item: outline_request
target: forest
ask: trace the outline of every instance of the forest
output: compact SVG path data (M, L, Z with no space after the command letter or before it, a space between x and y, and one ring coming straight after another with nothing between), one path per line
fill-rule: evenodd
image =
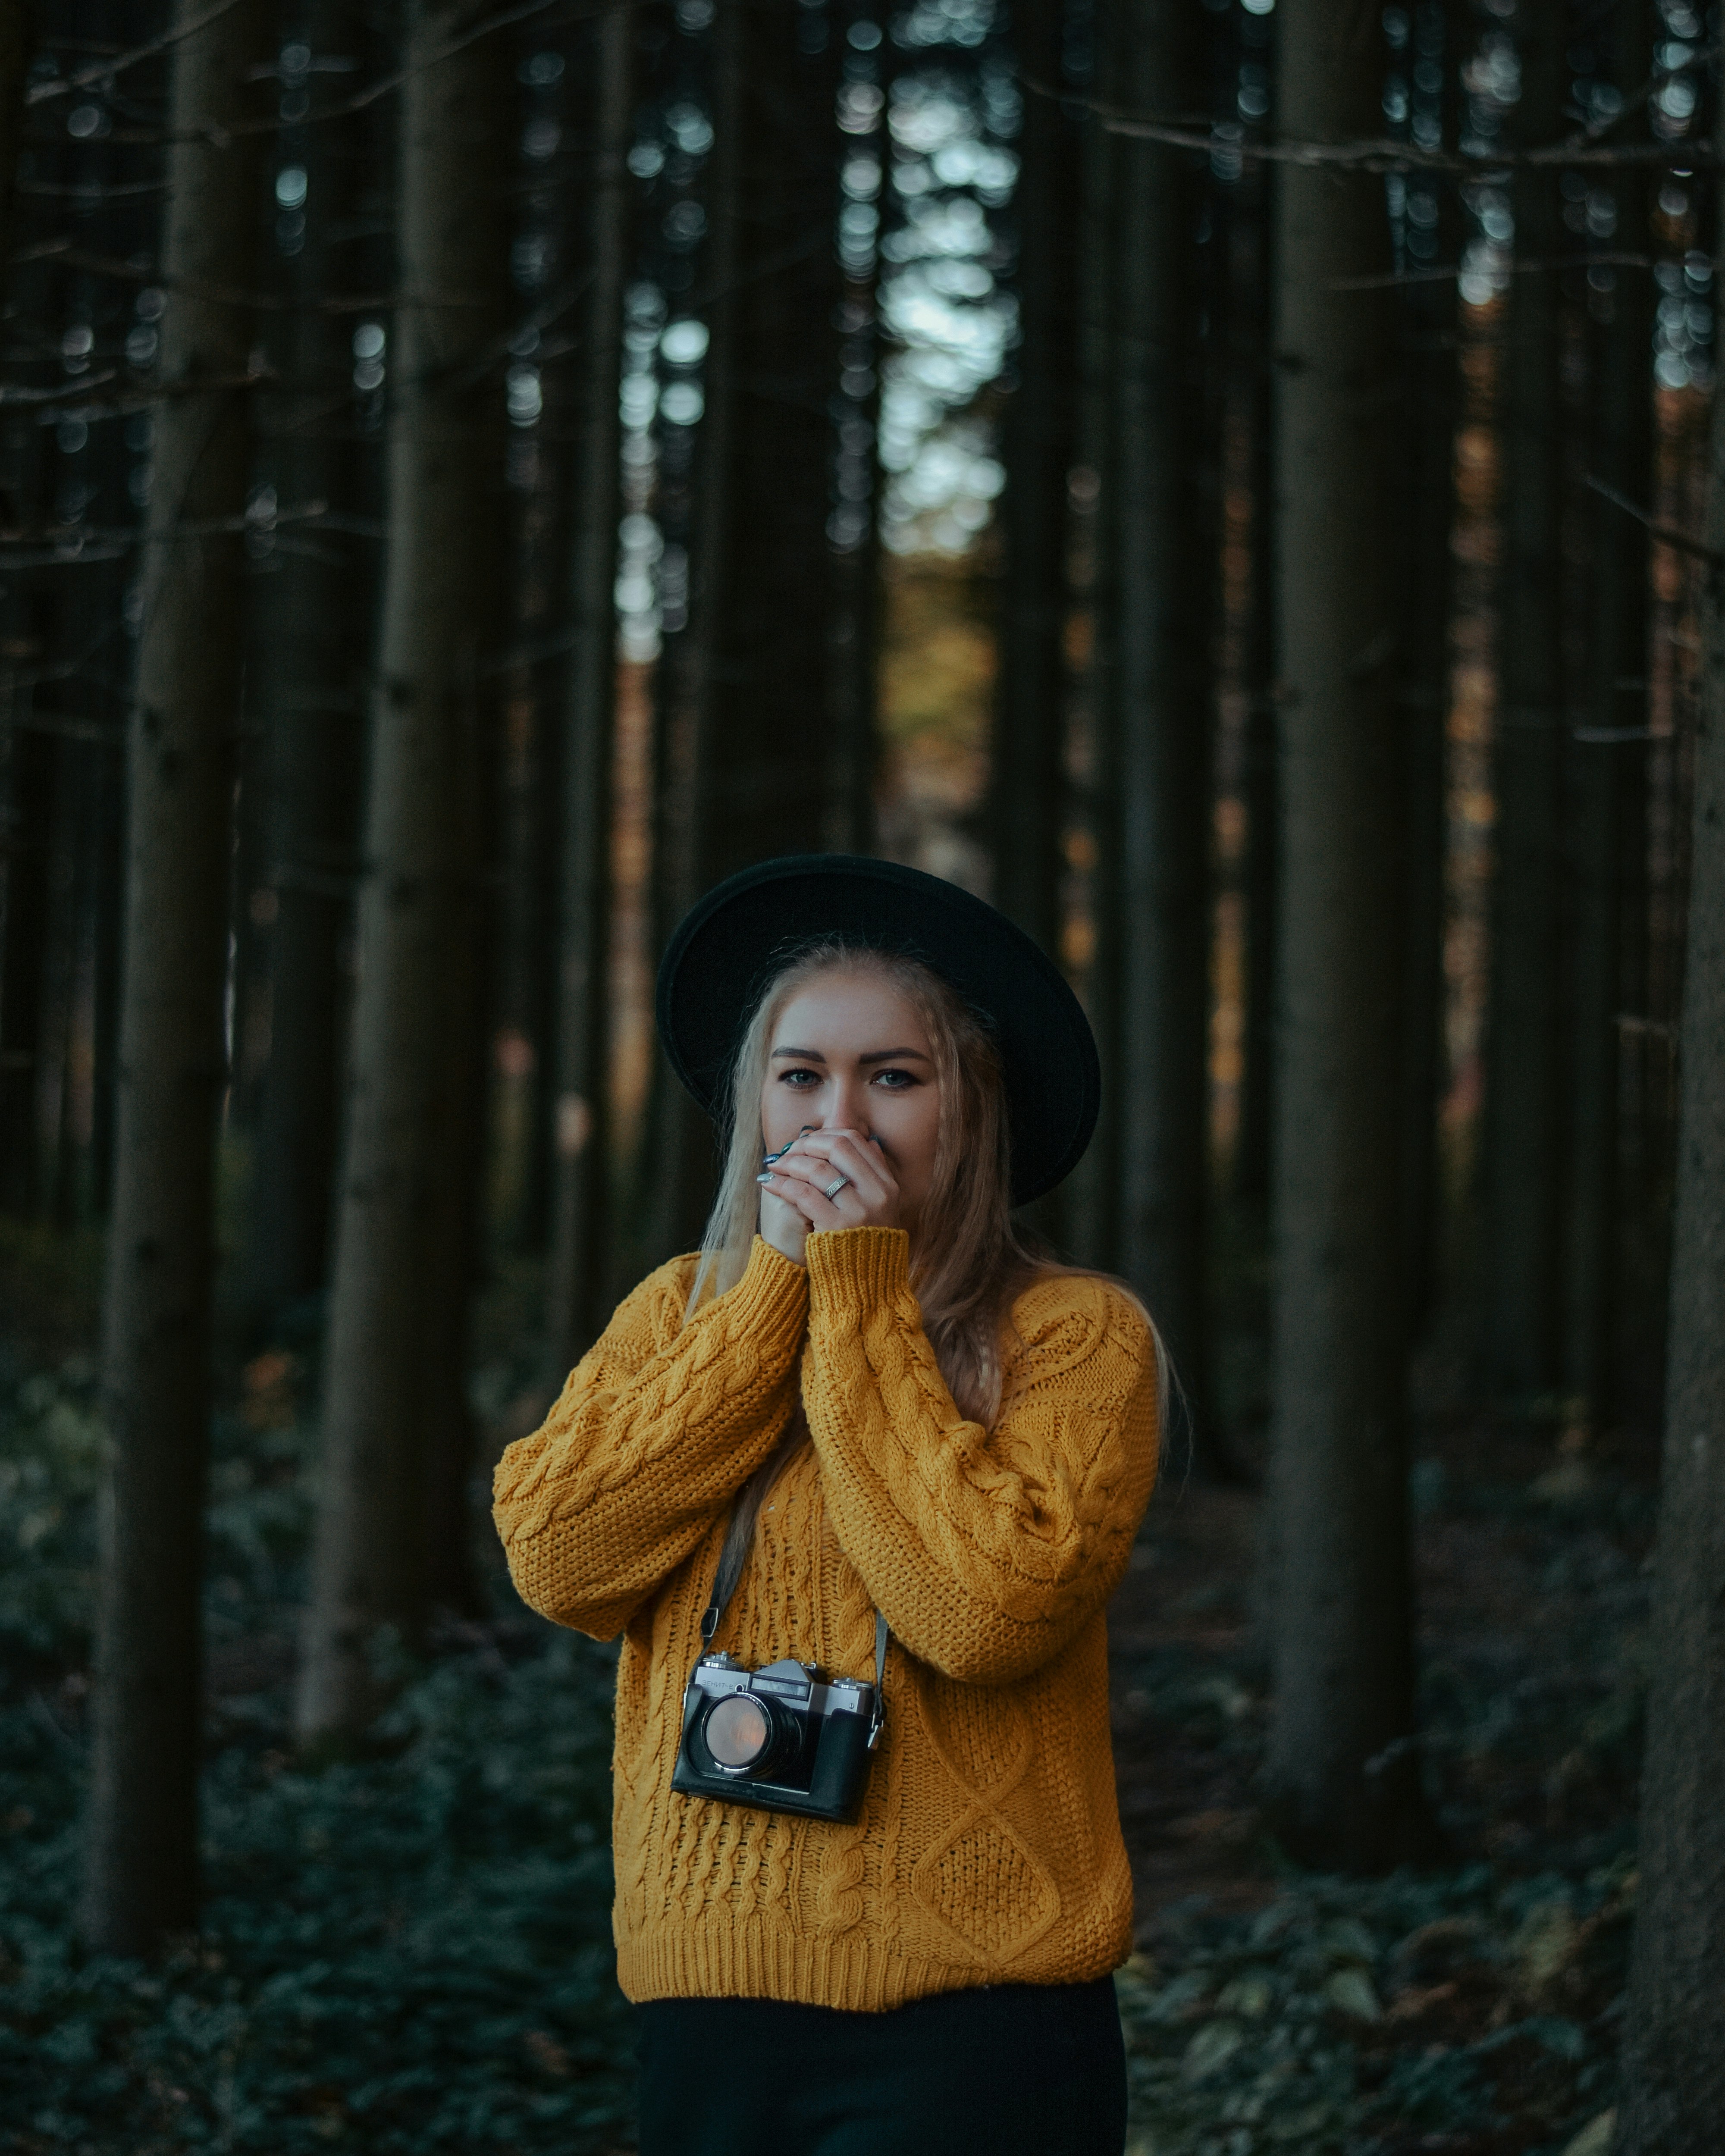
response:
M1136 1952L1116 1978L1132 2090L1129 2156L1717 2156L1725 2080L1725 398L1715 407L1722 24L1715 0L10 0L0 28L0 2153L630 2151L633 2039L609 1935L610 1649L531 1617L511 1590L489 1517L490 1474L646 1269L698 1242L714 1179L711 1135L655 1045L653 973L674 924L719 877L782 853L877 854L987 896L1057 957L1092 1021L1105 1070L1096 1141L1028 1223L1055 1251L1138 1290L1173 1353L1181 1412L1110 1626L1115 1768L1137 1890Z

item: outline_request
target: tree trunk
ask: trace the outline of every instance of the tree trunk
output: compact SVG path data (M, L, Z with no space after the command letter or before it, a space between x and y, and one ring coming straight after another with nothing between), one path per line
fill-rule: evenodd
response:
M655 959L706 884L703 798L715 725L715 684L725 594L721 562L732 539L731 478L737 431L742 218L744 77L747 49L742 10L732 2L719 10L713 35L713 151L708 172L711 241L702 282L711 295L703 414L695 442L692 475L695 516L689 536L689 604L686 627L667 642L659 671L652 873ZM673 1075L661 1051L655 1055L649 1106L637 1167L640 1180L636 1214L644 1231L636 1240L629 1269L635 1273L699 1242L712 1183L712 1149L706 1122Z
M295 1718L302 1742L348 1738L365 1727L378 1700L370 1652L384 1627L411 1635L422 1616L425 1589L424 1488L449 1421L461 1423L473 1176L477 1172L477 953L485 782L479 736L477 659L491 630L501 449L493 368L507 256L497 199L507 118L507 44L489 35L444 57L450 18L417 0L408 15L398 168L398 283L411 298L398 312L388 459L388 533L372 756L346 1147L339 1198L325 1395L324 1456Z
M8 240L24 115L23 95L30 58L36 42L35 9L25 0L13 0L13 4L0 10L0 244Z
M1078 1263L1118 1270L1120 1104L1118 1084L1121 918L1119 861L1112 817L1117 710L1111 688L1114 665L1114 554L1109 473L1114 418L1112 330L1114 302L1112 204L1120 140L1090 116L1078 140L1079 205L1073 246L1078 264L1074 345L1076 499L1063 506L1073 552L1069 573L1086 654L1074 685L1073 711L1078 803L1093 851L1089 892L1093 943L1079 988L1097 1042L1103 1077L1101 1110L1091 1147L1058 1195L1058 1242ZM1091 95L1104 92L1108 69L1093 62L1089 78L1078 86Z
M1076 161L1074 126L1060 99L1034 91L1024 100L1019 182L1015 189L1020 340L1014 365L1018 381L1007 405L1002 449L1008 477L1000 521L1005 555L997 629L998 682L993 733L990 814L993 860L993 901L1051 955L1060 955L1061 858L1066 799L1065 763L1067 485L1073 454ZM1064 79L1065 13L1063 0L1031 0L1013 15L1017 59L1028 80L1057 86ZM1136 145L1138 170L1154 170Z
M1615 1355L1624 1218L1617 1175L1620 1042L1615 1018L1628 1005L1621 997L1624 865L1645 834L1638 809L1646 769L1645 742L1611 738L1647 725L1649 556L1645 533L1619 509L1595 495L1588 498L1590 701L1582 711L1590 734L1566 752L1570 930L1566 972L1568 1154L1562 1277L1562 1386L1581 1419L1597 1430L1618 1405ZM1653 501L1651 352L1655 285L1644 270L1617 270L1608 320L1595 333L1590 470L1636 504ZM1616 10L1620 37L1611 74L1627 99L1650 74L1646 10L1626 0ZM1630 170L1614 175L1624 245L1638 251L1650 243L1647 182ZM1645 141L1645 110L1630 114L1619 136Z
M1277 860L1279 804L1274 624L1274 396L1268 360L1270 315L1268 173L1248 166L1237 187L1235 280L1245 321L1241 338L1251 377L1250 410L1254 439L1251 585L1255 600L1245 667L1247 695L1243 783L1246 853L1243 877L1245 982L1239 1127L1230 1194L1260 1222L1268 1210L1274 1116Z
M835 308L843 293L833 249L837 199L831 120L838 74L835 53L801 51L789 11L760 11L725 0L715 25L714 147L708 207L713 236L701 280L713 297L698 470L689 625L665 651L660 814L655 834L660 942L700 891L744 865L782 854L820 850L832 794L831 663L826 630L834 598L834 554L828 536L832 400L839 371ZM650 1263L698 1241L712 1190L712 1151L706 1124L659 1059L644 1203Z
M1437 1252L1437 1121L1444 1052L1443 933L1446 814L1446 724L1450 692L1455 436L1458 413L1455 286L1448 279L1409 285L1404 296L1401 327L1404 350L1401 426L1407 449L1407 545L1403 572L1404 606L1399 696L1406 809L1406 953L1404 979L1404 1126L1402 1181L1404 1275L1410 1342L1424 1331L1435 1301ZM1459 218L1442 214L1445 189L1411 183L1408 196L1435 213L1433 253L1449 262L1460 249ZM1420 10L1419 59L1440 64L1448 81L1455 80L1455 53L1444 49L1445 14Z
M223 1079L222 1032L234 741L240 689L243 541L197 530L243 510L248 469L247 397L232 381L247 369L250 324L243 309L193 293L248 288L253 277L261 137L220 132L252 102L247 83L268 52L268 12L244 7L219 16L173 49L163 264L170 292L162 326L162 375L168 383L223 381L229 386L172 397L159 408L146 556L143 624L129 752L130 806L114 1195L103 1317L102 1388L113 1452L102 1508L102 1571L82 1928L95 1949L136 1955L193 1922L196 1915L201 1529L207 1460L215 1114ZM182 25L208 11L181 0Z
M1117 146L1113 213L1112 458L1103 485L1111 495L1113 803L1111 839L1119 857L1119 1266L1149 1303L1178 1372L1203 1447L1207 1394L1204 1235L1208 1183L1209 813L1211 733L1206 629L1211 593L1210 557L1194 536L1202 513L1190 476L1199 414L1190 380L1192 186L1184 155L1128 139ZM1166 0L1127 0L1111 24L1113 101L1130 111L1185 110L1194 100L1187 32Z
M84 789L83 745L64 737L54 741L54 779L45 843L45 911L43 923L39 1006L35 1029L33 1105L34 1213L39 1221L66 1226L67 1089L71 1059L79 891L80 798Z
M284 1305L319 1291L326 1279L339 1124L341 1029L347 997L340 952L352 921L362 782L362 666L377 563L371 542L314 526L274 533L254 572L251 702L263 739L256 758L264 844L259 883L240 898L265 940L269 1036L256 1121L245 1267L246 1300L264 1325ZM324 127L295 145L306 162L305 244L288 263L281 284L296 305L278 332L280 385L265 403L264 473L284 511L318 501L352 512L357 473L348 382L353 318L319 308L352 280L348 253L336 236L356 206L357 146ZM314 55L338 51L348 14L335 0L321 0L304 27Z
M1284 169L1277 185L1277 615L1283 700L1280 993L1274 1202L1271 1654L1276 1691L1267 1773L1276 1829L1299 1861L1367 1870L1407 1854L1416 1810L1404 1416L1405 1342L1399 1204L1402 1122L1399 1089L1384 1080L1401 1065L1404 864L1394 696L1399 595L1394 588L1394 295L1337 287L1388 267L1387 222L1378 181ZM1378 130L1383 70L1376 15L1293 0L1281 14L1280 130L1295 139L1354 140Z
M829 619L834 597L834 554L828 534L834 446L831 408L839 375L837 309L844 294L834 246L837 209L833 116L839 69L834 44L818 54L800 49L794 9L756 10L728 0L741 76L734 296L722 319L715 311L713 340L734 344L727 467L720 482L726 516L722 544L698 565L715 618L708 710L712 752L704 754L699 854L703 886L756 860L823 847L832 761Z
M1725 1051L1725 615L1716 577L1707 605L1695 778L1692 875L1680 1043L1681 1109L1666 1376L1666 1419L1649 1666L1652 1673L1642 1789L1640 1881L1616 2148L1620 2156L1712 2156L1725 2099L1725 1088L1719 1077ZM1712 546L1725 547L1725 398L1713 409Z
M1491 1389L1497 1398L1522 1405L1550 1389L1557 1376L1560 1132L1560 796L1563 711L1560 639L1556 275L1537 268L1512 280L1505 369L1508 407L1503 436L1505 529L1496 769L1496 866L1484 1149L1486 1229L1485 1342ZM1523 141L1536 144L1555 140L1563 122L1563 40L1561 17L1531 18L1521 54L1524 89L1517 122ZM1560 250L1555 175L1537 171L1518 177L1514 192L1517 255L1544 261Z
M28 1217L34 1208L36 1189L36 1121L33 1111L49 912L48 835L56 751L59 745L52 737L16 724L8 726L0 749L4 788L3 808L0 808L0 850L5 866L3 945L0 945L0 1209L15 1217ZM8 683L8 717L24 716L27 693Z
M568 667L562 774L552 1223L546 1330L555 1366L567 1369L598 1330L606 1276L606 1198L610 1162L607 994L610 876L610 787L617 662L614 600L619 501L619 367L629 213L625 157L633 124L633 12L621 8L600 20L592 136L594 160L591 209L591 268L573 480L570 609L575 639Z

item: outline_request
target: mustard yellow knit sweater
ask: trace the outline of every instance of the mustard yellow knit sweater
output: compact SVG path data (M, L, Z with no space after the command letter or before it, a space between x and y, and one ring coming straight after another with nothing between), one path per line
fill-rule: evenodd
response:
M510 1446L496 1470L495 1514L517 1589L535 1610L601 1639L623 1632L614 1721L615 1930L620 1984L631 1999L747 1995L880 2011L926 1994L981 1984L1082 1981L1104 1974L1129 1952L1132 1885L1117 1819L1109 1727L1104 1605L1121 1575L1154 1477L1158 1439L1154 1345L1132 1301L1099 1280L1058 1276L1034 1284L1016 1302L1004 1410L990 1431L959 1414L923 1333L902 1231L866 1228L810 1235L805 1271L757 1240L742 1281L684 1323L693 1259L664 1266L626 1299L537 1433ZM812 1440L774 1486L716 1643L756 1667L788 1656L844 1675L871 1676L875 1606L891 1625L885 1729L855 1825L800 1820L672 1792L682 1699L734 1494L773 1450L790 1416L798 1369Z

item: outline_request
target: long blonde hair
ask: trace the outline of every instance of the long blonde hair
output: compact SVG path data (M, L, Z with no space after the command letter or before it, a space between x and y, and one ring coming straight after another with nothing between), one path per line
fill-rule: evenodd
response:
M966 1419L992 1429L1001 1410L1009 1312L1020 1293L1037 1277L1086 1272L1040 1253L1020 1233L1011 1215L1010 1137L1000 1059L988 1025L942 978L918 960L833 937L804 947L768 982L743 1032L732 1066L723 1129L724 1166L688 1299L685 1318L742 1279L758 1229L761 1106L773 1033L788 1001L818 976L835 970L872 974L896 988L917 1010L929 1040L941 1097L933 1175L911 1250L911 1284L919 1302L924 1330L955 1404ZM752 1543L761 1507L776 1480L809 1436L799 1404L778 1448L741 1491L732 1511L712 1594L721 1607L729 1598ZM1165 1430L1172 1373L1155 1324L1131 1287L1115 1281L1150 1324L1157 1358L1158 1431Z
M757 1229L761 1143L760 1107L774 1029L789 998L819 975L834 970L871 974L891 983L916 1009L930 1042L941 1102L933 1176L911 1254L911 1282L935 1357L961 1414L988 1427L1001 1404L1003 1318L1030 1278L1051 1266L1022 1238L1010 1215L1009 1133L999 1055L987 1026L941 977L917 960L833 937L805 947L770 981L749 1020L735 1058L727 1105L724 1168L688 1301L688 1315L742 1277Z

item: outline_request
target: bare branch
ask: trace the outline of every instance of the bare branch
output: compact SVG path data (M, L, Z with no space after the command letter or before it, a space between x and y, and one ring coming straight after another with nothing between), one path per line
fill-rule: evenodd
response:
M1680 529L1656 521L1648 512L1605 481L1589 473L1584 475L1587 486L1645 527L1651 538L1700 560L1716 571L1725 567L1725 556Z
M197 17L143 45L131 49L64 77L58 77L31 86L26 94L26 105L32 105L110 81L116 74L158 54L197 33L241 3L243 0L218 0L218 3Z
M118 379L118 368L112 368L102 373L92 376L85 382L59 385L50 388L35 389L13 388L0 386L0 406L18 407L64 403L69 395L80 395Z
M398 292L307 301L289 294L246 291L162 274L155 266L81 249L65 238L37 243L12 256L13 267L31 260L51 259L94 275L179 291L213 302L263 311L307 311L336 315L393 311L407 307L454 310L485 305L483 296L476 295Z
M1687 170L1713 169L1716 154L1710 137L1678 142L1635 144L1617 148L1576 146L1573 138L1529 149L1430 150L1391 138L1363 138L1332 143L1276 135L1255 140L1218 132L1219 122L1200 127L1187 121L1137 116L1021 74L1026 90L1087 111L1110 134L1209 153L1223 147L1245 160L1310 169L1387 174L1419 172L1460 177L1512 170L1607 169L1680 166Z
M1518 258L1502 266L1511 274L1517 275L1576 268L1624 267L1651 270L1657 266L1656 258L1641 254L1604 252L1576 254L1560 256ZM1466 265L1457 264L1328 280L1324 289L1335 291L1390 289L1399 286L1452 281L1465 273Z

